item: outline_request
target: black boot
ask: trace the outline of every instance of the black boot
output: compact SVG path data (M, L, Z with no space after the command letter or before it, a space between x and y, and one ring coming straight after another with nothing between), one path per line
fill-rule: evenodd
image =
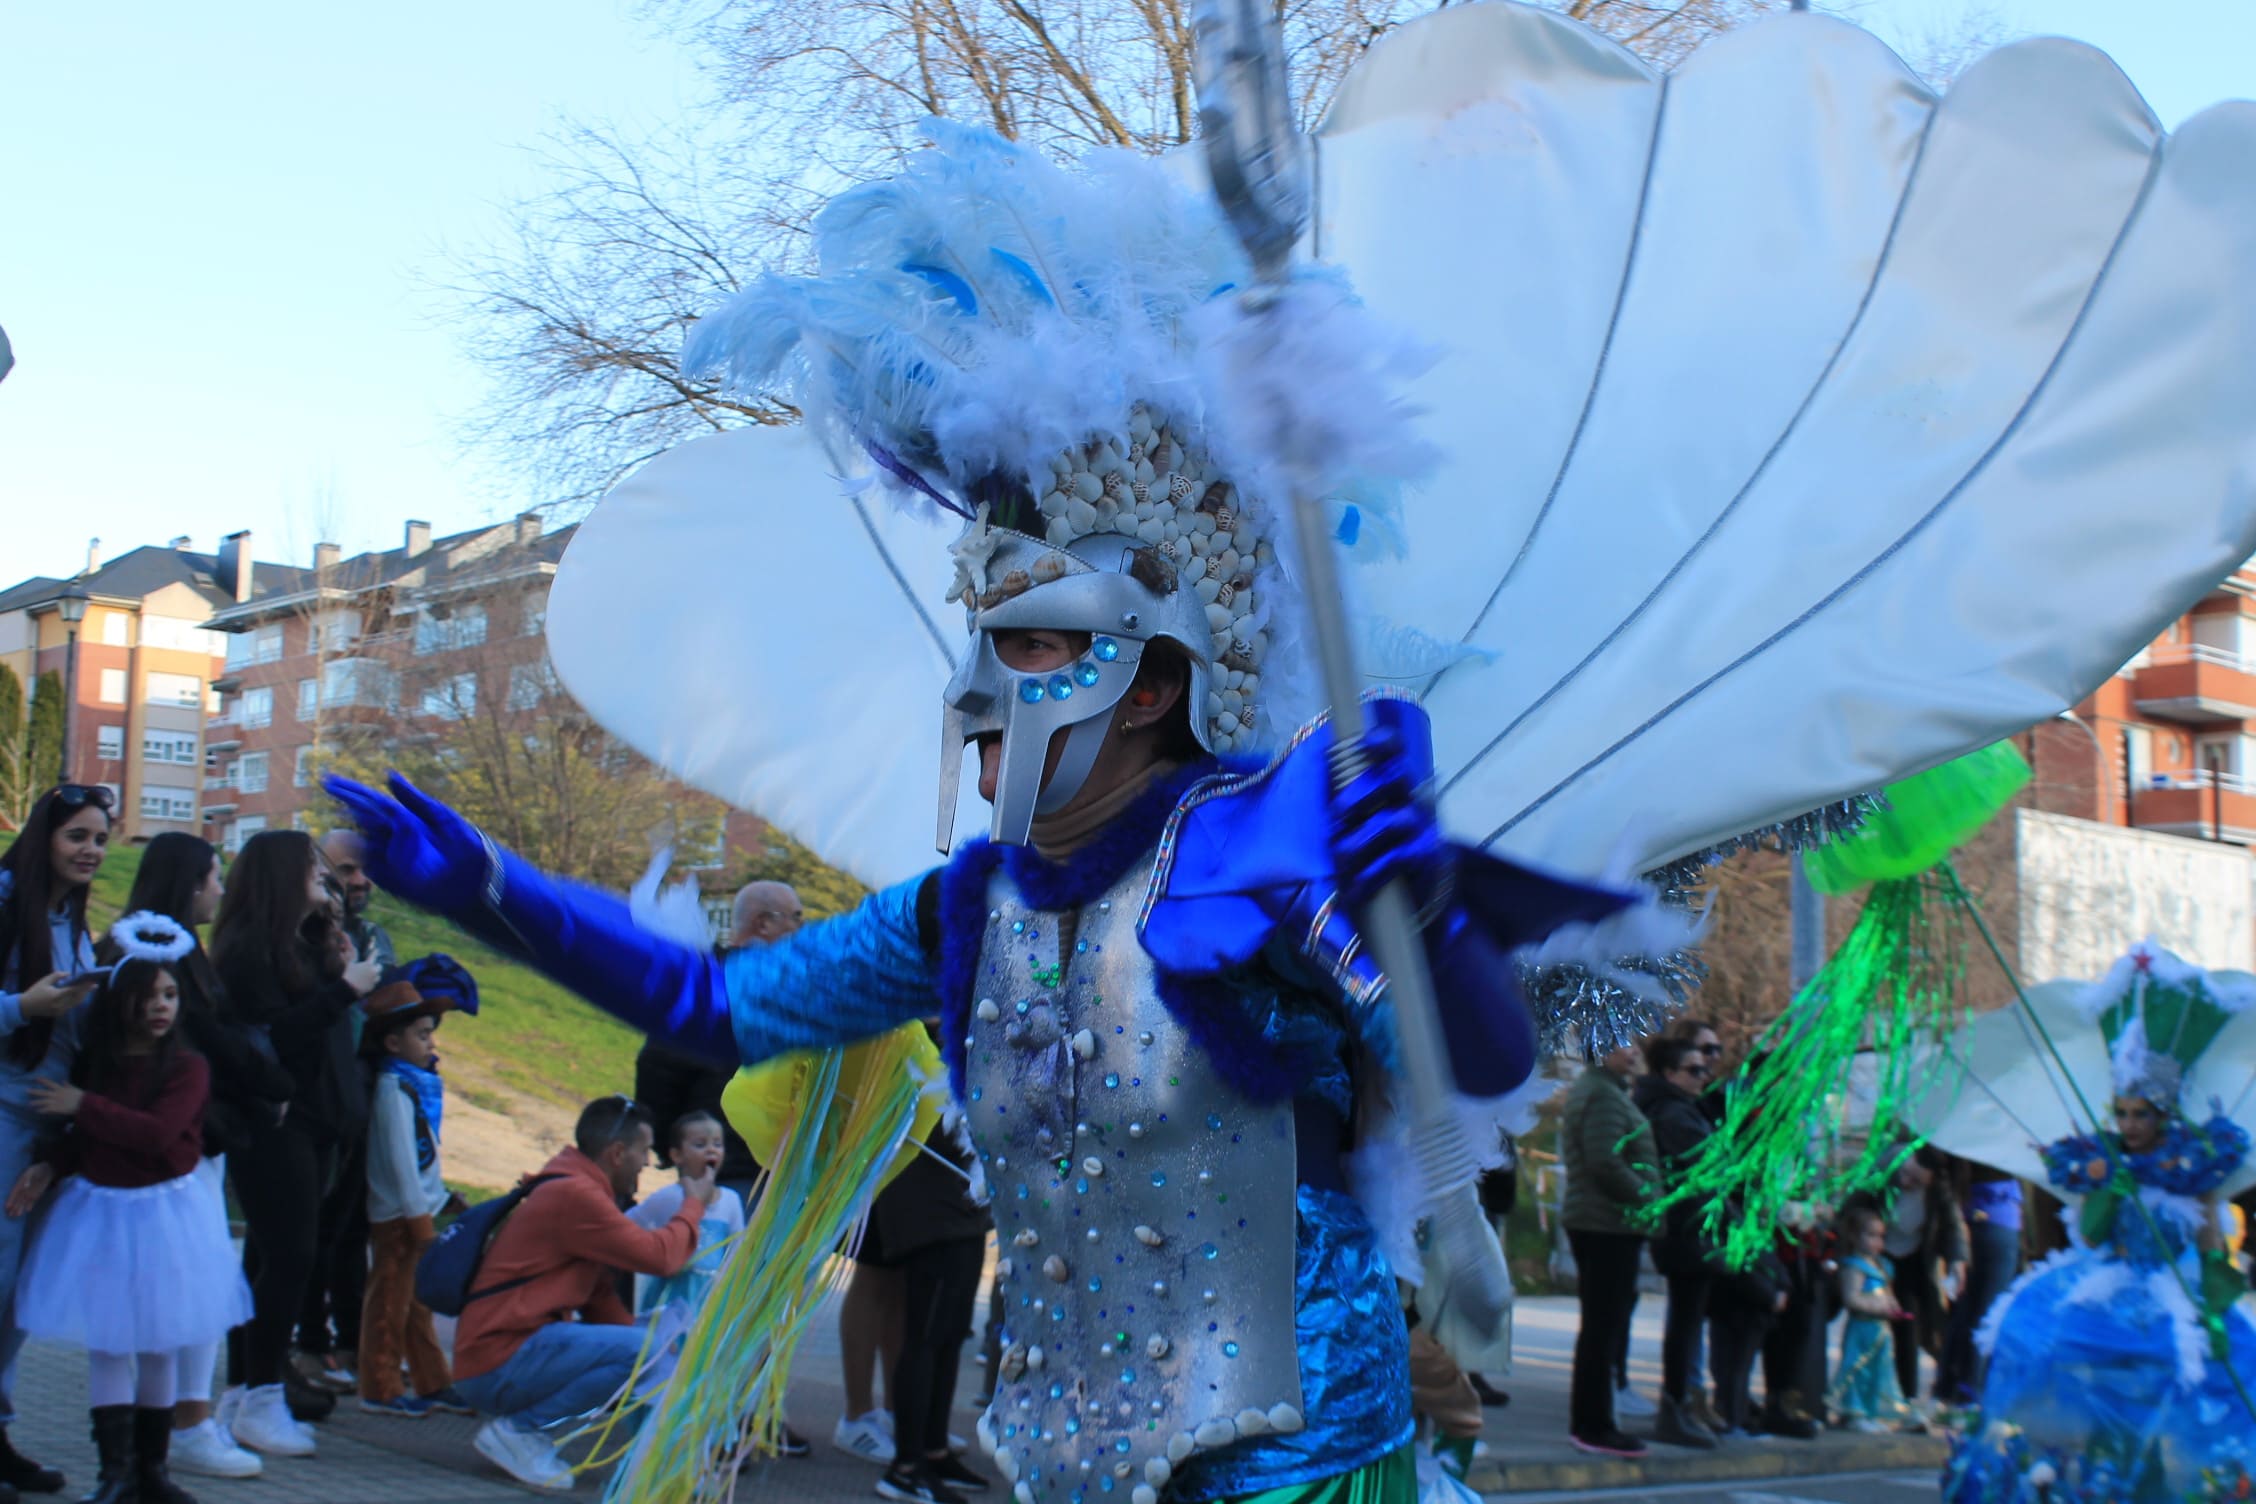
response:
M14 1450L4 1428L0 1428L0 1484L27 1494L51 1494L60 1492L66 1485L65 1475L58 1470L46 1467L23 1457ZM9 1504L4 1496L0 1496L0 1504Z
M286 1405L292 1416L302 1423L311 1424L326 1420L337 1406L337 1394L313 1384L302 1377L294 1366L287 1366L283 1381Z
M140 1497L135 1474L135 1408L130 1405L95 1406L91 1411L92 1429L99 1456L99 1476L94 1490L80 1497L79 1504L139 1504Z
M170 1408L144 1408L135 1410L136 1473L140 1504L196 1504L195 1497L170 1480L167 1468L173 1413Z

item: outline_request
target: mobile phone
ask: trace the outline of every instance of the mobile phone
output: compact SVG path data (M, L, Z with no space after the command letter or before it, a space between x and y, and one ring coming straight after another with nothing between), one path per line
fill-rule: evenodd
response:
M102 981L110 974L109 968L98 968L65 976L61 984L65 990Z

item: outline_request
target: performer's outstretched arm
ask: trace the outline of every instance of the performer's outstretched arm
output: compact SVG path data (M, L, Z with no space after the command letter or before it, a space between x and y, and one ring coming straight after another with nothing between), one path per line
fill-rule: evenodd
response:
M324 785L350 812L370 843L368 874L389 892L442 915L579 994L644 1034L719 1064L751 1064L791 1050L847 1043L938 1011L930 949L919 932L917 881L875 894L850 914L817 924L780 943L714 955L638 928L622 898L548 875L495 845L467 820L394 774L390 796L346 779L330 777Z

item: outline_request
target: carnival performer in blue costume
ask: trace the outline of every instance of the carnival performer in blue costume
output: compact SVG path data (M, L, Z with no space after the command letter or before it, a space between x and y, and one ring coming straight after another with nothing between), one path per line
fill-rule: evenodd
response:
M2023 1275L1993 1310L1978 1338L1989 1359L1976 1419L1956 1448L1944 1491L1953 1504L2042 1499L2051 1504L2141 1504L2249 1497L2256 1484L2256 1324L2243 1300L2249 1285L2229 1261L2220 1225L2220 1193L2243 1181L2251 1135L2218 1106L2198 1122L2180 1104L2185 1077L2234 1014L2256 1001L2256 978L2208 974L2149 944L2128 955L2081 1002L2109 1038L2115 1131L2074 1135L2044 1146L2043 1157L2050 1184L2077 1205L2075 1244Z
M1402 1098L1392 1001L1350 914L1395 878L1415 896L1456 1090L1494 1120L1530 1075L1538 1041L1514 978L1538 967L1547 1043L1616 1047L1656 1012L1653 959L1686 936L1625 892L1536 870L1694 873L1719 844L1836 827L1865 792L2069 708L2256 547L2256 503L2245 492L2243 141L2226 134L2178 169L2109 68L2042 48L1954 105L1924 94L1869 37L1807 17L1665 79L1561 16L1529 6L1463 6L1398 29L1341 86L1315 159L1314 266L1263 279L1216 205L1168 164L1098 152L1079 164L939 120L893 178L844 192L817 217L808 278L765 277L696 325L682 369L805 415L684 443L628 477L575 537L545 618L558 673L593 717L674 774L788 828L876 889L856 911L774 945L712 957L637 929L627 904L539 873L417 789L329 783L371 839L371 876L533 963L655 1038L728 1064L858 1041L932 1014L996 1214L1007 1344L981 1437L1025 1504L1392 1502L1411 1494L1406 1339L1393 1281L1429 1192L1398 1153ZM1373 687L1423 695L1382 698L1337 790L1284 519L1311 501L1351 573L1353 647ZM923 716L944 682L939 846L949 851L970 747L990 836L926 872ZM2132 499L2163 483L2193 511L2180 529L2127 528ZM1452 357L1427 371L1347 290ZM1747 132L1744 101L1792 101L1794 127ZM1411 401L1429 409L1439 455L1408 424ZM2201 305L2198 327L2150 310Z

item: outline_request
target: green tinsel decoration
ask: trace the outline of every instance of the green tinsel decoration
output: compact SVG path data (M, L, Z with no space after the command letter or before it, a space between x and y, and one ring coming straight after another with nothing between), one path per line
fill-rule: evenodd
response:
M1733 1269L1743 1269L1773 1249L1778 1229L1887 1179L1910 1150L1888 1127L1908 1089L1918 1044L1954 1027L1965 956L1960 917L1939 878L1924 874L1875 884L1856 925L1833 956L1759 1040L1748 1065L1727 1089L1724 1119L1652 1215L1686 1202L1699 1207L1706 1232ZM1869 1048L1878 1062L1873 1130L1854 1151L1845 1147L1843 1092L1856 1056Z
M1749 1064L1728 1087L1724 1120L1652 1212L1656 1221L1670 1207L1691 1204L1731 1268L1745 1268L1773 1248L1779 1228L1835 1207L1850 1193L1881 1186L1910 1152L1910 1141L1894 1130L1920 1047L1958 1026L1963 1011L1956 1001L1966 957L1962 891L1935 866L2007 804L2030 779L2027 765L2009 744L1999 743L1887 787L1885 808L1831 844L1803 853L1804 867L1819 890L1839 893L1871 881L1863 912L1842 945L1758 1041ZM1872 1121L1860 1147L1847 1149L1844 1094L1857 1056L1869 1049L1877 1064Z

